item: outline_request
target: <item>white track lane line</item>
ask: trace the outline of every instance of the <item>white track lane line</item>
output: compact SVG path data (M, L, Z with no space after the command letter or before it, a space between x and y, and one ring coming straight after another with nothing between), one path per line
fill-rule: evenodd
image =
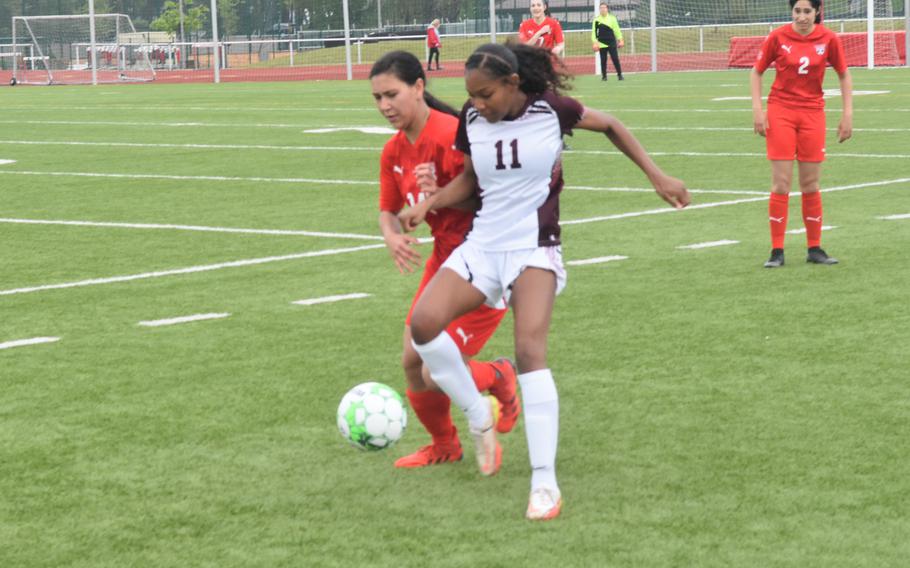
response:
M884 220L899 220L910 219L910 214L896 214L894 215L876 217L879 219Z
M0 218L0 223L21 224L52 225L138 229L172 230L245 234L319 237L345 239L384 240L382 236L356 234L290 230L254 229L200 226L190 225L105 222L78 221L66 220L49 220L6 218Z
M371 296L371 294L363 293L351 293L353 294L338 295L334 295L322 297L298 300L291 302L292 304L305 306L342 301L346 300L366 298Z
M668 207L657 209L578 219L561 221L561 225L567 225L584 224L596 222L670 213L680 213L688 211L747 203L766 201L768 197L762 197L748 198L716 202L703 203L690 205L684 209L680 210ZM906 183L910 183L910 178L901 178L892 180L823 188L822 193L827 193L852 190L870 187L876 187Z
M630 257L619 255L613 255L611 256L606 256L587 259L583 259L568 261L565 263L570 266L576 266L596 264L625 260Z
M202 265L170 270L159 271L130 275L91 279L72 282L21 288L4 290L0 290L0 296L12 295L51 290L100 285L138 280L204 272L228 268L242 267L284 261L323 256L334 255L373 249L384 248L386 244L377 244L339 249L331 249L295 254L234 261L209 265Z
M806 231L805 227L799 228L786 231L786 234L804 234ZM838 228L837 226L831 226L823 225L821 229L823 231L827 231L832 230Z
M167 326L206 320L229 318L230 313L206 313L204 314L197 314L186 316L154 320L140 321L137 325L145 327L154 327Z
M739 244L740 241L734 240L720 240L716 241L712 241L692 244L688 245L684 245L676 247L677 249L692 250L724 246Z
M9 341L0 343L0 350L8 349L17 347L40 344L51 343L59 341L61 337L37 337L35 338L25 339Z

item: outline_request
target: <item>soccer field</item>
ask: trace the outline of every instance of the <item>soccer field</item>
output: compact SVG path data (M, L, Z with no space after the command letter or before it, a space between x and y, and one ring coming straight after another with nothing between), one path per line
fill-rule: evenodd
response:
M537 524L524 520L530 473L522 422L505 437L503 469L492 479L479 476L468 436L462 463L417 470L395 470L392 462L430 440L413 414L403 441L387 452L358 453L337 432L334 413L341 396L359 381L378 380L405 392L399 361L403 320L420 277L399 275L377 235L378 161L387 135L366 81L24 88L0 89L0 529L0 566L55 566L900 566L910 557L908 337L910 262L910 69L856 71L855 138L836 144L841 98L828 98L829 159L823 168L826 250L842 262L833 267L804 264L805 235L788 234L786 267L762 269L770 248L766 205L771 176L762 139L752 134L747 72L629 75L624 83L580 76L571 95L623 119L667 172L685 180L694 195L691 208L673 212L649 189L645 177L601 136L577 132L564 156L563 249L570 280L556 304L548 356L562 400L558 473L565 504L559 519ZM431 79L430 91L459 108L465 97L461 79ZM481 359L512 354L510 317L481 353ZM790 230L802 229L799 194L791 196ZM301 306L293 301L351 294L357 298ZM460 410L455 423L467 434ZM197 315L208 319L162 321Z

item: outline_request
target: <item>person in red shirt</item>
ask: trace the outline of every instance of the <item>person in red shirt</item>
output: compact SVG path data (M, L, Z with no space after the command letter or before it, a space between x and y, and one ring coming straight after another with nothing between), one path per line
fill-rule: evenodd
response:
M379 224L392 259L401 273L411 273L421 263L420 254L415 250L418 240L404 232L397 215L406 205L413 206L425 198L418 186L415 169L421 166L431 168L440 184L446 184L462 172L464 165L463 155L453 148L458 124L457 111L432 96L425 88L426 78L420 61L410 52L392 51L380 58L372 67L370 77L373 96L380 112L398 132L384 146L381 158L380 177ZM427 220L434 240L432 253L426 263L424 273L405 322L402 363L408 386L406 394L415 413L432 437L432 443L396 461L396 467L413 468L461 460L463 452L450 412L450 399L434 383L411 342L410 320L414 305L429 282L452 251L462 243L474 217L474 202L468 202L463 206L441 209ZM502 433L511 431L520 412L516 370L511 360L503 358L493 362L471 361L493 334L506 312L504 303L499 309L483 306L466 314L446 328L458 347L479 392L488 391L498 400L500 416L495 428Z
M821 0L789 0L793 22L773 30L763 43L750 77L754 129L757 134L766 137L767 157L771 162L772 186L769 207L769 218L772 246L770 258L763 266L770 268L784 266L784 245L794 158L798 161L799 184L802 195L802 215L806 230L808 251L807 262L827 265L839 262L820 248L822 225L822 204L819 183L822 163L825 158L826 120L825 122L823 83L826 65L830 64L838 74L843 105L843 111L837 134L838 142L843 142L852 136L852 83L841 44L835 33L821 25ZM776 69L776 76L769 95L766 113L762 108L762 74L774 62Z
M439 62L439 50L441 46L441 40L438 31L438 29L441 23L439 19L434 19L431 23L427 30L427 45L429 49L429 56L427 64L427 70L430 71L432 61L435 54L436 62L436 69L441 70L442 69Z
M556 56L560 58L564 57L564 37L562 28L558 21L550 16L547 2L543 0L531 0L530 5L531 18L523 21L519 28L519 40L523 43L547 49Z

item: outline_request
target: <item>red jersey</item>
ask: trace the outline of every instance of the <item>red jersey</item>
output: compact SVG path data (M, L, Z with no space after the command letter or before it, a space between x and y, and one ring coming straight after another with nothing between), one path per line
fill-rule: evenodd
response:
M464 170L464 155L453 147L459 118L431 109L427 123L413 145L402 130L397 133L385 144L381 157L379 210L397 213L406 205L413 205L424 198L417 185L414 169L417 165L432 162L435 166L438 186L443 187ZM434 239L434 254L444 259L462 242L471 225L474 215L472 211L444 208L430 213L426 219Z
M441 41L438 33L435 26L430 25L427 30L427 46L431 48L437 48L441 46Z
M550 29L548 33L545 33L538 37L534 45L550 50L558 44L564 43L564 38L562 28L558 21L550 17L545 17L541 23L537 24L533 18L525 20L520 24L519 33L519 38L522 43L528 43L537 31L544 26L548 25Z
M762 73L774 62L776 69L776 77L771 89L768 102L781 104L788 107L802 109L824 109L824 100L822 87L827 63L840 74L844 73L847 67L842 45L835 33L821 25L817 24L812 32L806 36L801 35L793 29L790 23L772 31L763 44L754 67L757 72Z

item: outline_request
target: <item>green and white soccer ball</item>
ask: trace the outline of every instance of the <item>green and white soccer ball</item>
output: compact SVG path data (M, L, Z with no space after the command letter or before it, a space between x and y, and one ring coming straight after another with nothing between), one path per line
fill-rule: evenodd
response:
M401 396L393 389L383 384L375 382L367 382L356 386L346 393L342 399L337 412L337 424L342 436L355 446L363 450L381 450L392 446L403 436L407 423L407 413Z

